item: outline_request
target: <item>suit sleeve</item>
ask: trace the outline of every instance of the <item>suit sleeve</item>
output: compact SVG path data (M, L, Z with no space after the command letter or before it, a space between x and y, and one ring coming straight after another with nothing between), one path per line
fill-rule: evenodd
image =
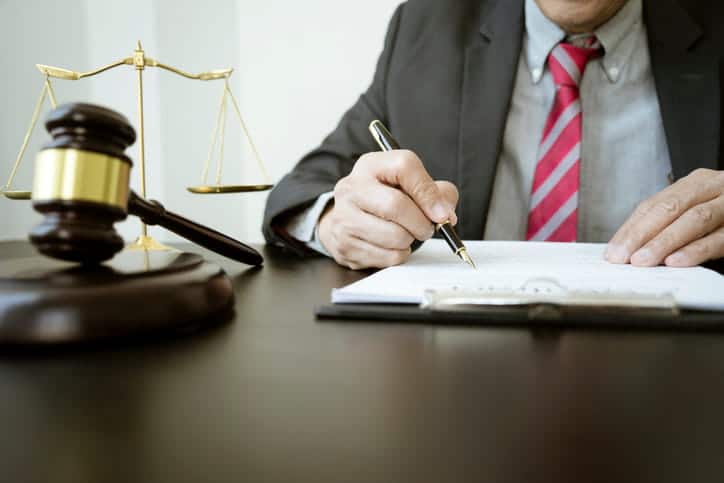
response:
M383 51L378 61L372 84L353 106L346 112L333 132L324 140L320 146L305 156L276 186L270 194L266 206L262 229L267 243L285 247L301 255L312 253L306 246L293 238L286 233L285 226L290 217L313 204L320 195L334 190L337 181L351 172L355 162L363 154L376 150L376 146L368 132L368 125L374 118L387 122L386 92L387 74L393 56L404 5L403 3L396 10L391 20L386 37Z

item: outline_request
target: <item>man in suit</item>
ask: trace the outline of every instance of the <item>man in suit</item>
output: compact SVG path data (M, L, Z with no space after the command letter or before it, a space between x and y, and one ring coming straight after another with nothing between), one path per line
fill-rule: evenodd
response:
M424 241L434 235L433 224L451 219L464 239L489 239L609 242L606 257L610 262L649 265L689 266L724 257L724 129L720 119L724 97L724 8L719 0L408 0L394 14L372 84L319 147L300 161L269 196L263 230L268 241L304 253L323 252L349 268L384 267L405 262L415 240ZM366 127L373 119L383 120L406 150L378 153Z

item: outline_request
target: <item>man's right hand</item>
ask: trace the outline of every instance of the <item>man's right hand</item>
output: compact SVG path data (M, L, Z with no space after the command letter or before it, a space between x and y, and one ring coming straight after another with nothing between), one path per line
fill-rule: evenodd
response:
M351 174L338 182L334 191L334 203L320 219L319 230L320 242L339 264L353 269L382 268L400 264L407 260L414 240L425 241L434 235L434 223L457 222L455 210L458 200L458 190L453 184L445 181L433 181L416 154L405 149L387 152L370 153L363 156L357 161Z

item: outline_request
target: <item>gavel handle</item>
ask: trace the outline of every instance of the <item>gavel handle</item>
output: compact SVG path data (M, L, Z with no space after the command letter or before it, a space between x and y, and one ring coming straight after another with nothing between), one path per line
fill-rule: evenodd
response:
M159 202L145 200L131 190L128 205L128 213L137 216L148 225L158 225L201 246L226 257L253 266L263 265L263 258L256 250L232 238L217 231L187 219L179 215L167 211Z

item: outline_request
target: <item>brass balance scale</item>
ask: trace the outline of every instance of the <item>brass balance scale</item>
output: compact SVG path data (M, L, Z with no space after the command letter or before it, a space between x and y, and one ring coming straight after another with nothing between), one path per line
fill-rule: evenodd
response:
M222 268L197 254L170 250L149 236L144 222L141 235L121 253L106 262L81 265L66 260L87 261L98 252L98 245L92 251L68 238L58 247L49 241L57 230L55 225L46 239L46 231L36 240L32 231L30 237L37 250L46 255L0 261L0 344L41 345L71 344L189 332L227 320L233 315L234 295L232 282ZM0 193L11 200L29 200L33 198L31 191L14 189L13 183L47 98L52 106L51 122L67 124L74 115L89 123L83 136L89 143L100 136L94 122L102 122L104 129L123 134L121 152L134 141L133 129L124 117L110 110L87 104L69 104L59 110L51 79L75 81L98 75L121 66L131 66L136 70L137 84L140 197L130 192L127 211L143 219L151 220L211 250L248 265L260 266L264 260L258 252L227 236L165 210L159 203L146 201L143 72L148 67L155 67L192 80L223 82L222 95L208 154L203 167L201 185L187 187L191 193L203 195L265 191L273 188L229 85L232 68L192 74L147 57L139 42L132 56L88 72L80 72L44 65L37 65L45 80L31 117L31 121L6 184ZM238 185L222 184L225 128L229 103L235 113L264 180L262 184ZM59 223L65 219L50 212L68 207L41 198L48 210L40 209L35 199L36 211L51 213L40 226L45 231L49 218ZM73 221L87 216L84 234L97 222L95 215L84 215L79 205L75 205ZM115 233L110 224L97 227L104 236ZM209 173L215 156L217 163L214 183L209 182ZM71 249L78 259L58 256L59 251ZM148 217L132 211L132 206L145 207ZM74 149L83 155L83 139ZM36 172L34 177L48 175L53 173ZM106 260L112 251L97 260ZM118 237L117 249L124 245Z
M37 68L46 78L32 114L31 120L6 184L0 191L0 194L11 200L31 200L31 190L18 190L12 186L46 99L49 99L52 108L57 108L57 99L50 79L75 81L95 76L118 67L131 66L135 68L137 81L139 159L140 177L140 195L146 199L143 72L148 67L155 67L192 80L205 81L223 81L223 88L218 112L207 157L204 163L201 185L187 187L188 192L200 195L222 194L267 191L273 187L267 172L242 116L236 99L230 88L229 80L233 72L231 68L214 70L195 74L189 73L147 57L139 40L132 56L87 72L79 72L46 65L38 64ZM264 181L260 184L244 184L234 185L222 184L222 177L224 150L224 141L227 117L227 106L230 102L241 126L243 134L248 142ZM132 249L151 250L162 250L167 249L148 235L147 226L142 223L142 232L138 239L126 248ZM214 156L218 152L214 184L208 183L209 173Z

